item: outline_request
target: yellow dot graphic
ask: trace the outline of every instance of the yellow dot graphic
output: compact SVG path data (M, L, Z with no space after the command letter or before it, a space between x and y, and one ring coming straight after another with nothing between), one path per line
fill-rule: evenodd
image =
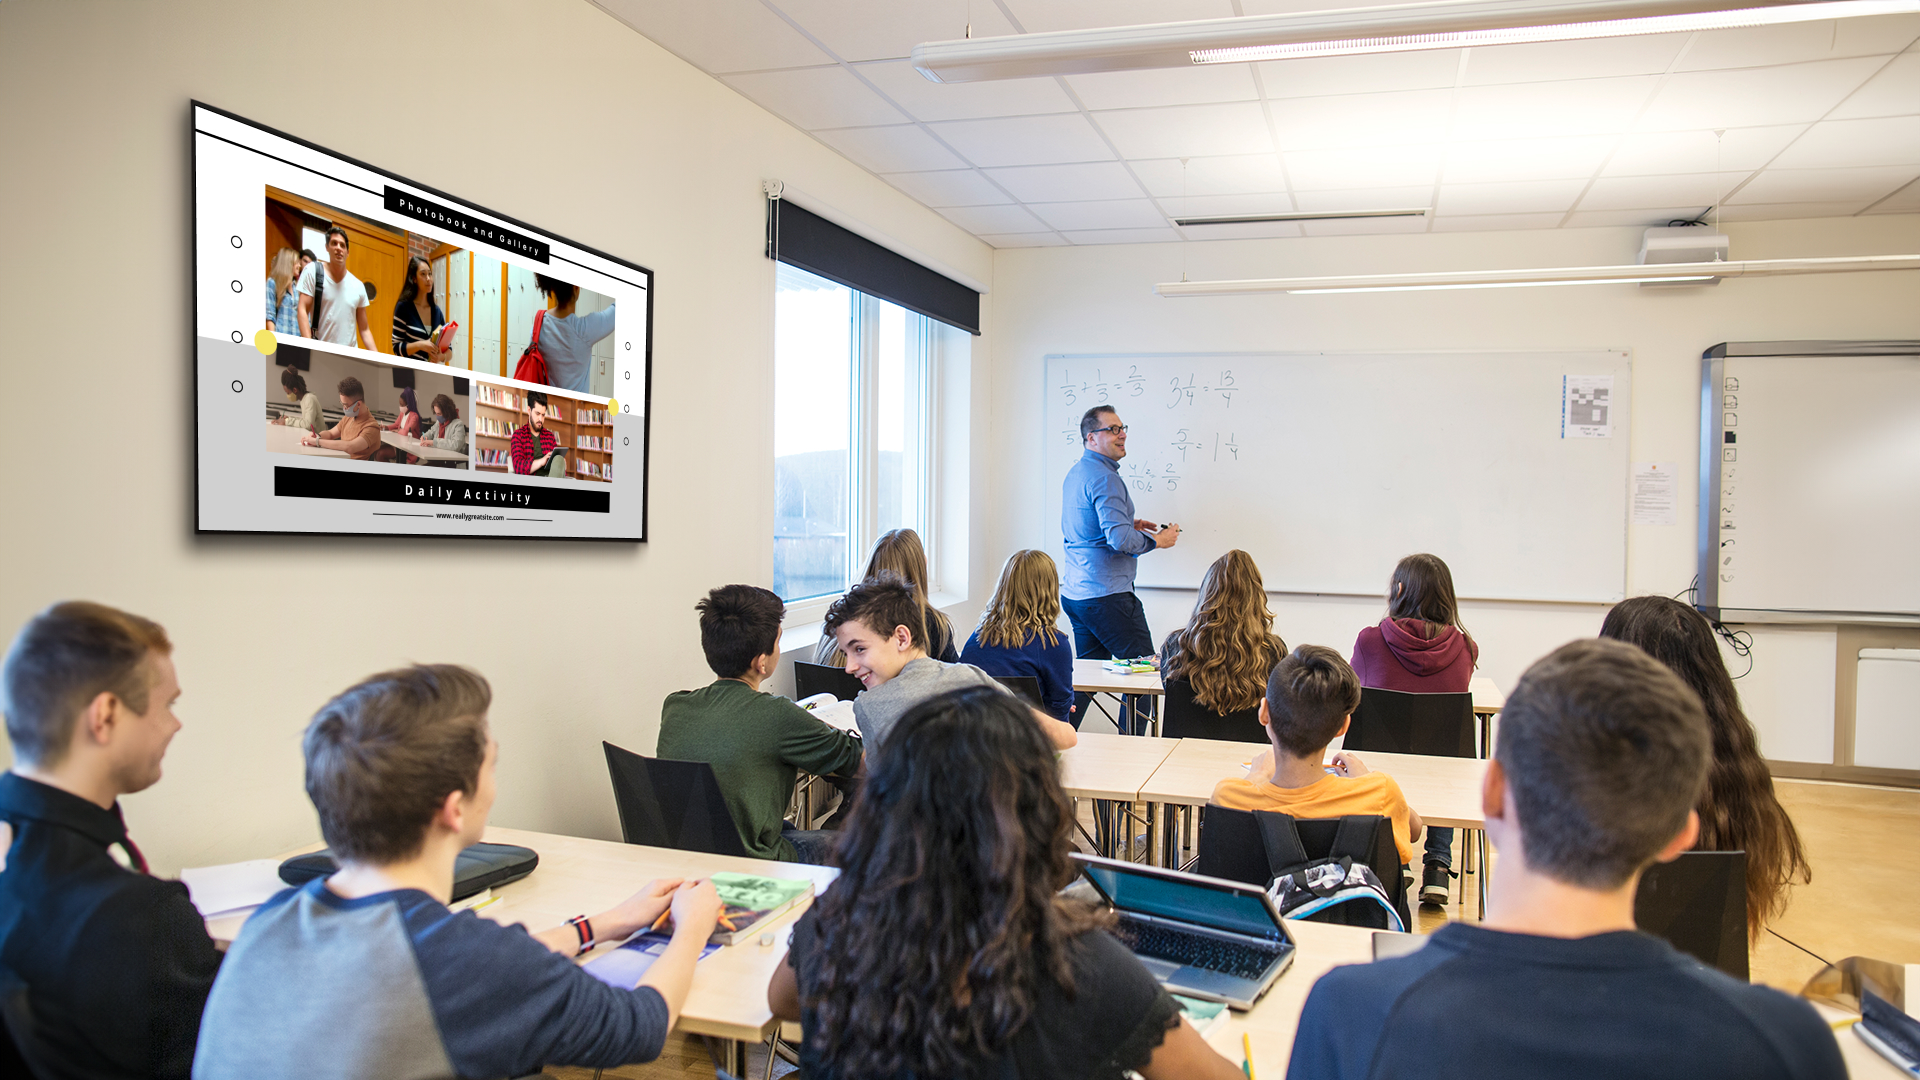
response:
M607 411L610 417L619 413L619 404L617 399L610 399L607 406Z
M254 345L257 350L264 355L271 355L277 350L277 338L272 330L263 328L254 335Z

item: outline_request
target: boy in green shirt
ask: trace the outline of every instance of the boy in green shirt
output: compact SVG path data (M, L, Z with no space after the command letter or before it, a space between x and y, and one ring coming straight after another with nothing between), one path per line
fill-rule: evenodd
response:
M786 698L759 691L760 684L772 675L779 659L778 640L785 607L774 592L746 585L727 585L714 590L698 604L703 647L709 666L720 678L704 689L672 693L663 705L656 757L711 763L746 850L754 857L825 864L834 834L824 830L797 830L783 821L799 769L815 775L852 775L862 761L862 741L829 725Z

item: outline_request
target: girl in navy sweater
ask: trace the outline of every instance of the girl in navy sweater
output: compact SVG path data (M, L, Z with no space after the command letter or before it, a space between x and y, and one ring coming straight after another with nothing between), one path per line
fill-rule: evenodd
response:
M1053 560L1041 550L1024 549L1009 557L979 626L966 643L959 662L976 666L993 676L1029 676L1039 680L1043 708L1055 717L1078 727L1078 718L1073 715L1072 652L1066 637L1055 627L1061 613L1059 577Z

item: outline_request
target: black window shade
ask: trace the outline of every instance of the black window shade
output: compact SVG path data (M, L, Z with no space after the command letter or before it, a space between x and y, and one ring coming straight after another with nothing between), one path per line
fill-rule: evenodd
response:
M979 293L964 285L785 200L768 199L767 256L976 335L979 335Z

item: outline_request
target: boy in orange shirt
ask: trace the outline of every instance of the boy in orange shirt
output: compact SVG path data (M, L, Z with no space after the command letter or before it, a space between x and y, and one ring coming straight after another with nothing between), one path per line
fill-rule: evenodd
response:
M1246 779L1224 779L1216 786L1210 802L1231 809L1277 811L1299 818L1331 818L1346 815L1380 815L1390 818L1401 862L1409 862L1425 828L1421 818L1409 807L1399 786L1388 774L1372 772L1356 754L1343 750L1335 754L1330 768L1322 764L1329 743L1346 732L1352 712L1362 699L1359 677L1337 651L1325 646L1305 645L1297 648L1272 669L1259 711L1259 722L1267 728L1273 751L1257 756Z

